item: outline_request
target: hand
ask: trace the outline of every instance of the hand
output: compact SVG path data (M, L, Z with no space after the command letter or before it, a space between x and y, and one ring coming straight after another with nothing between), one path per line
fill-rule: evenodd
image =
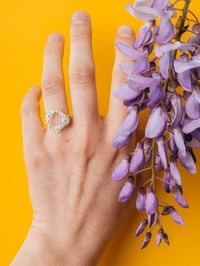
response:
M127 150L122 148L120 152L112 147L111 143L116 134L119 125L126 114L126 110L120 101L111 96L108 113L106 117L101 118L98 113L97 98L95 84L95 70L91 45L91 26L89 16L81 10L73 14L71 21L69 77L70 83L73 117L70 125L64 128L60 133L56 133L49 129L44 130L40 117L39 103L41 92L38 87L32 87L23 100L22 109L23 138L24 142L24 153L28 176L30 195L34 214L31 228L24 244L11 265L65 265L74 266L95 265L105 245L121 222L122 218L128 211L127 204L122 204L117 201L118 194L123 184L112 182L111 177L112 171L116 165L123 157ZM62 65L64 45L64 37L59 34L51 34L48 39L45 50L42 80L42 90L45 112L55 109L59 109L68 114L68 110ZM112 78L111 93L126 81L126 76L120 69L119 65L127 60L117 49ZM133 44L134 34L129 26L123 26L118 30L117 38Z

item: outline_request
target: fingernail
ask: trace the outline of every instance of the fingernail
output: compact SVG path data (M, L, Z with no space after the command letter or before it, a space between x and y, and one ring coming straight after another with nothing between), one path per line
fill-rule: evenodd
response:
M39 91L40 89L38 86L34 85L30 87L29 91L31 92L35 91Z
M133 37L134 35L134 33L131 27L124 25L125 26L121 26L118 30L118 34L117 32L118 36L123 37Z
M73 24L85 24L89 22L89 18L88 14L83 11L79 11L75 12L72 16L71 20Z
M50 43L56 42L63 41L64 38L61 34L57 33L54 33L50 35L49 34L48 41Z

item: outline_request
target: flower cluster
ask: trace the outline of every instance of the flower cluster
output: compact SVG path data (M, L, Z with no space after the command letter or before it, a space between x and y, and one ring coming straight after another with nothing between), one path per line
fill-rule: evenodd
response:
M120 192L118 200L124 202L130 199L134 193L136 180L139 173L146 171L150 172L151 176L147 174L147 179L142 186L138 188L136 199L136 210L146 212L147 218L142 220L134 236L140 235L146 229L146 233L141 248L145 248L150 243L153 228L157 228L156 243L159 247L161 240L169 244L168 237L161 222L161 215L170 215L174 222L180 225L184 224L182 217L173 206L159 199L156 189L158 180L162 180L164 191L172 194L175 202L184 208L189 208L188 204L183 195L182 181L178 166L179 163L191 173L196 174L196 160L192 148L200 148L200 86L199 82L200 76L200 24L197 18L189 9L190 0L185 0L182 9L176 8L177 0L173 4L168 0L137 0L133 3L125 6L131 15L144 21L144 25L140 28L138 36L133 45L117 40L116 45L121 52L129 58L131 62L120 65L122 70L127 76L127 82L114 92L114 96L121 100L127 108L127 115L119 128L116 136L111 144L116 148L124 147L131 142L134 133L139 126L140 112L144 110L149 113L145 129L144 137L138 141L132 152L126 155L113 171L112 179L116 181L127 179ZM173 20L177 21L174 26Z

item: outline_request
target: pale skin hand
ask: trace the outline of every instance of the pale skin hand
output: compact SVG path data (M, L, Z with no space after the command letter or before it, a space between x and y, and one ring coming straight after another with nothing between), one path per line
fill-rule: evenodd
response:
M22 106L22 115L24 151L29 183L30 194L34 215L31 227L26 240L11 264L13 266L21 265L26 266L44 265L53 266L95 266L106 244L129 209L117 201L118 194L123 183L113 182L111 178L112 170L121 159L127 150L123 149L119 152L112 147L111 143L116 134L119 125L126 114L126 110L120 101L112 97L113 90L117 89L126 80L125 76L121 71L119 65L128 60L117 50L112 76L111 95L108 114L103 118L98 115L97 98L95 84L95 71L91 45L91 28L89 15L79 10L72 17L71 23L69 76L73 114L71 125L67 127L61 132L57 134L48 129L43 129L39 112L39 101L41 94L40 88L33 87L25 97ZM42 93L45 111L57 108L68 114L62 65L64 42L63 36L59 34L51 34L48 39L45 50L42 80ZM122 26L119 30L116 38L130 43L134 42L134 34L129 26Z

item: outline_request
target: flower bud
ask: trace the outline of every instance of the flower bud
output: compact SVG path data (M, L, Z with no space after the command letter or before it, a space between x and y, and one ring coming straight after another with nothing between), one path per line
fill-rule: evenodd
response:
M117 166L113 172L112 175L112 179L115 181L120 181L127 176L127 175L129 171L129 163L130 157L128 154Z
M151 187L148 187L146 193L145 207L147 214L151 215L155 213L158 207L158 200L156 196Z
M163 169L167 169L168 165L167 153L166 140L164 136L161 136L158 140L157 138L158 152L160 156L161 162Z
M149 243L151 239L151 235L152 236L151 232L147 232L145 236L144 240L142 244L141 249L144 249Z
M144 187L140 187L137 195L136 202L136 207L138 211L144 211L145 209L145 205L146 195Z
M141 143L137 143L137 145L131 160L130 165L130 171L131 173L135 173L140 170L143 166L145 162L145 158L143 149Z
M162 107L158 107L153 109L152 110L149 117L146 127L145 131L145 135L146 137L151 139L152 138L157 138L161 136L164 132L166 127L166 116L165 112L160 108Z
M127 201L133 196L134 190L133 177L129 177L128 181L124 184L119 194L118 201L121 202L125 202Z
M139 225L135 233L135 236L139 236L145 229L148 223L148 221L149 220L146 219L142 220L142 221Z
M160 228L156 236L156 245L159 246L160 246L162 238L163 238L164 231L163 228Z

